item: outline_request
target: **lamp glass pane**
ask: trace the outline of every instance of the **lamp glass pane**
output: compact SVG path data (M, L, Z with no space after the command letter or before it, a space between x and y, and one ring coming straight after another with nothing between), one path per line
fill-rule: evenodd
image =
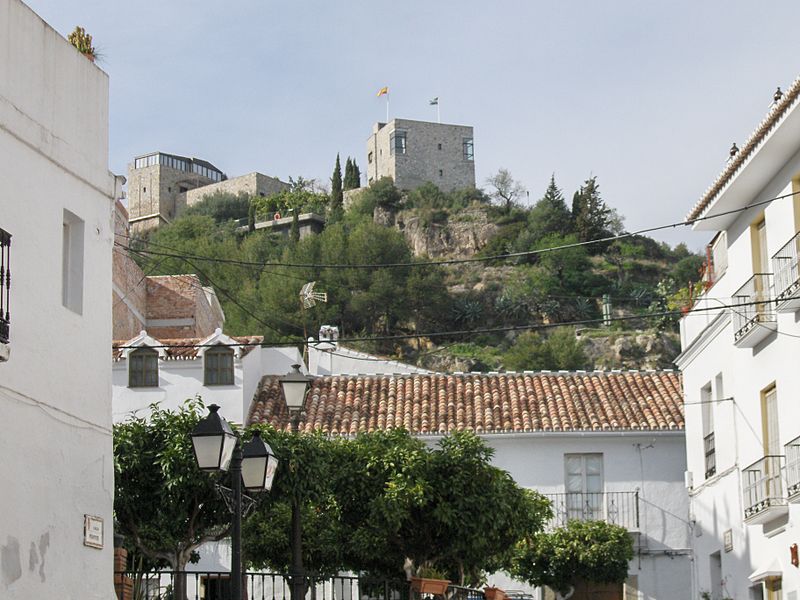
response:
M259 491L264 489L265 473L267 466L267 457L264 456L246 458L242 460L242 478L246 489L253 491Z
M279 461L275 456L269 455L266 474L264 489L267 491L271 490L273 482L278 466Z
M236 444L236 437L230 434L226 434L225 437L222 450L222 454L220 458L220 469L224 471L228 470Z
M283 381L281 382L287 406L291 409L298 409L303 407L306 392L307 384L305 381L294 382L288 381Z
M198 467L202 470L216 470L220 468L220 450L223 440L223 435L207 435L203 436L191 436Z

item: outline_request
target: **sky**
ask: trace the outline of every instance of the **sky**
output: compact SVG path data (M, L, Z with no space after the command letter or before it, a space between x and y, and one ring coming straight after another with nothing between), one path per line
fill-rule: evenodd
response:
M531 204L542 195L552 173L568 199L588 176L596 176L604 201L625 216L628 231L680 221L723 168L733 141L741 145L768 111L776 86L788 87L800 73L800 2L610 0L606 1L348 0L230 0L226 2L203 0L27 0L27 4L65 37L78 24L90 33L102 56L99 64L110 76L110 170L125 175L132 157L157 150L209 160L230 177L256 171L284 179L301 176L329 183L336 155L353 156L366 172L366 140L375 121L385 121L386 103L376 92L388 85L390 117L436 121L436 110L427 101L439 96L442 122L474 126L477 186L504 167L529 190ZM673 244L684 241L697 250L709 241L709 234L682 227L653 236Z

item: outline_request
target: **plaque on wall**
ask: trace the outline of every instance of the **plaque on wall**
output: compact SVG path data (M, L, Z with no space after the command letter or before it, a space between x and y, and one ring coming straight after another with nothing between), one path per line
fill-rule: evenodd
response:
M102 549L103 547L103 520L101 517L89 515L84 515L84 545L95 548Z

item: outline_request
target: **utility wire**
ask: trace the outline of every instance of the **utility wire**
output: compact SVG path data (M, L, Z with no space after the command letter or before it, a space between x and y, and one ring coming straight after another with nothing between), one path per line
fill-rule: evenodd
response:
M484 257L476 257L400 263L391 263L377 264L373 263L331 264L276 262L261 263L229 259L184 255L175 255L146 250L140 252L157 256L165 256L177 258L189 257L198 260L262 268L270 266L275 267L322 269L365 269L388 268L402 268L475 263L504 260L523 257L533 256L555 251L614 241L648 233L685 226L690 226L698 222L717 218L741 212L779 200L800 194L800 190L785 194L712 215L701 216L694 219L641 229L636 231L589 240L569 243L551 247Z
M397 341L409 339L455 336L465 336L489 333L499 333L515 331L534 331L543 330L566 326L573 326L604 322L619 322L676 316L683 314L683 310L668 310L640 315L630 315L606 318L602 317L554 323L544 323L525 325L516 325L463 330L437 331L431 332L345 338L339 338L338 343L389 341ZM755 306L772 302L772 300L762 300L746 303L742 303L701 308L696 308L691 311L693 314L728 309L734 309L746 306ZM307 344L307 340L297 340L289 342L263 343L259 344L243 343L219 344L231 347L248 346L294 346ZM192 348L209 346L213 344L173 344L148 346L155 348ZM133 348L138 346L119 345L118 349Z

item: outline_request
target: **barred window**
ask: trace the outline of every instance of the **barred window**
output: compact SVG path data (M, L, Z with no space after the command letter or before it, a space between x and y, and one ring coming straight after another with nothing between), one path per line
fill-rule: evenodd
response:
M204 367L204 381L205 385L233 385L234 379L233 350L225 347L215 347L207 350L204 355L205 364Z
M390 155L401 154L406 154L407 148L407 139L405 131L395 131L390 136Z
M159 383L158 362L158 351L148 348L141 348L131 352L128 358L129 364L129 387L157 387Z
M463 155L464 159L470 161L474 160L474 147L472 138L463 138Z

